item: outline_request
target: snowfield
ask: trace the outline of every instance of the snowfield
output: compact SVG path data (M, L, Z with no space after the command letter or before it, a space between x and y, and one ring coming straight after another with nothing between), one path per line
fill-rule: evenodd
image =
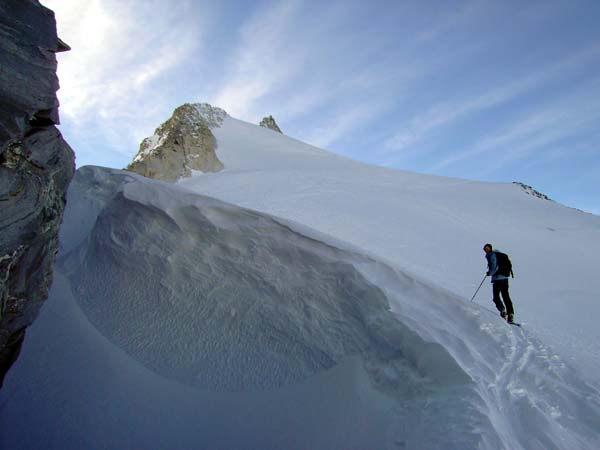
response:
M213 131L218 141L217 155L226 167L221 173L199 174L175 184L146 179L127 172L97 167L80 168L70 188L54 285L40 317L28 332L23 351L0 392L0 449L190 448L315 449L600 449L600 397L596 375L600 369L597 322L599 281L594 263L600 248L600 218L531 196L514 184L492 184L414 174L360 164L265 129L228 117ZM510 285L520 329L501 321L491 301L491 288L487 282L473 302L468 302L486 272L482 248L487 241L510 253L516 276Z

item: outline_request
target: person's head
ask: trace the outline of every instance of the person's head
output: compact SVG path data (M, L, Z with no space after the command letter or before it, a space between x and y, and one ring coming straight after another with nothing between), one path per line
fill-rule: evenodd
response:
M493 249L491 244L487 243L486 243L483 248L484 252L487 254L491 252L492 252Z

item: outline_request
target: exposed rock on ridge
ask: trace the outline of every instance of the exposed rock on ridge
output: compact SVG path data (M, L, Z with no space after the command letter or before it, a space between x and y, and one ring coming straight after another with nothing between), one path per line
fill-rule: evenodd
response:
M535 197L546 200L553 201L548 196L534 189L533 187L520 182L513 182L513 184L515 184L522 188L526 193Z
M66 191L74 171L74 154L54 125L59 123L58 111L56 65L55 53L70 49L56 36L56 25L53 12L43 6L36 0L3 0L0 4L0 259L0 387L7 371L18 356L25 334L25 330L35 319L51 285L54 261L58 243L58 231L64 208Z
M211 130L221 126L227 114L224 110L207 104L191 104L187 103L175 109L170 119L157 128L153 136L144 139L137 154L132 163L127 166L126 170L132 171L147 177L170 181L176 181L181 178L191 176L193 170L205 172L216 172L222 170L224 166L217 157L216 152L217 142Z
M262 127L264 127L283 134L272 115L263 118L259 124Z

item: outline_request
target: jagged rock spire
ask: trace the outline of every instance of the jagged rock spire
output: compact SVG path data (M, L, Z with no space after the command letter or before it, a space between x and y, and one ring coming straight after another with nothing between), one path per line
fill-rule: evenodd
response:
M262 127L268 128L272 130L283 134L281 130L278 126L275 120L272 115L263 118L259 124Z

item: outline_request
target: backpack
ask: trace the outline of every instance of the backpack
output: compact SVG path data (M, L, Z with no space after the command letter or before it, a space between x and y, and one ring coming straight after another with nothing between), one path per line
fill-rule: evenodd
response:
M514 275L512 269L512 264L508 255L499 251L495 251L496 258L496 262L498 267L497 274L502 275L507 277L512 276L514 279Z

